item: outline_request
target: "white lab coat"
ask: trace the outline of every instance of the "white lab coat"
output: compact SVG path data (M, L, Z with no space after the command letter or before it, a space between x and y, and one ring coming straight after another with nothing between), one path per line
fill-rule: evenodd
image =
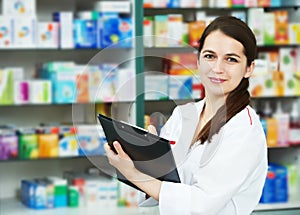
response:
M191 148L189 147L201 112L204 104L205 100L202 101L179 106L175 108L171 116L162 129L160 136L176 142L172 148L180 177L182 183L175 183L163 181L159 196L159 207L160 215L191 215L189 214L198 215L202 214L207 215L213 214L232 215L246 215L251 213L259 201L267 172L267 146L264 133L258 117L254 110L249 106L244 109L225 124L218 134L213 136L211 143L197 144Z

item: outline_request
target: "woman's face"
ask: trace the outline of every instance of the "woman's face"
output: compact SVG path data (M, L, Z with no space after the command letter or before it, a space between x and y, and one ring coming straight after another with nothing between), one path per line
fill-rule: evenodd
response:
M247 65L247 59L243 51L244 49L243 45L238 41L226 35L220 31L217 30L210 33L206 38L202 49L200 53L198 61L198 65L200 76L201 81L205 88L205 93L209 96L226 96L233 90L238 86L243 77L249 77L253 71L254 63L249 67Z

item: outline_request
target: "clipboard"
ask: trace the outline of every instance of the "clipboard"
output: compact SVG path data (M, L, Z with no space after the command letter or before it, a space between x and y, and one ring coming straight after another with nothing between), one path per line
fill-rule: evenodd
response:
M176 165L169 141L154 134L150 133L144 129L129 124L121 121L115 120L101 114L98 114L98 119L102 127L108 143L114 151L113 141L117 140L121 145L123 149L133 161L136 168L140 171L146 174L163 181L168 181L173 182L180 183L180 180ZM118 180L139 190L139 188L129 181L116 169Z

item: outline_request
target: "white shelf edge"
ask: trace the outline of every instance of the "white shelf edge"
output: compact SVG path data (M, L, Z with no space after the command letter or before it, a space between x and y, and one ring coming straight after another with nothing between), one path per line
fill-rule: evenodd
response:
M276 210L293 209L300 209L300 201L298 201L296 202L279 203L272 203L264 204L266 203L261 203L256 207L255 211L265 211Z

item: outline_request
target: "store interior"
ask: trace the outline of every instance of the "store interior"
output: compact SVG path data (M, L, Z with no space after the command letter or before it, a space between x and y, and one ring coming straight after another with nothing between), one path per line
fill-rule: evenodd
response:
M114 170L108 163L103 146L106 142L106 138L97 118L98 113L144 128L151 124L159 131L178 105L201 100L206 95L198 73L196 60L198 41L205 27L215 18L222 15L235 16L248 24L256 36L258 52L255 62L256 67L250 80L251 105L260 117L265 133L268 146L269 169L261 199L253 214L300 214L300 0L160 0L84 0L0 0L0 214L14 215L21 214L95 214L101 212L108 214L159 214L157 207L149 208L138 208L139 192L116 179Z

